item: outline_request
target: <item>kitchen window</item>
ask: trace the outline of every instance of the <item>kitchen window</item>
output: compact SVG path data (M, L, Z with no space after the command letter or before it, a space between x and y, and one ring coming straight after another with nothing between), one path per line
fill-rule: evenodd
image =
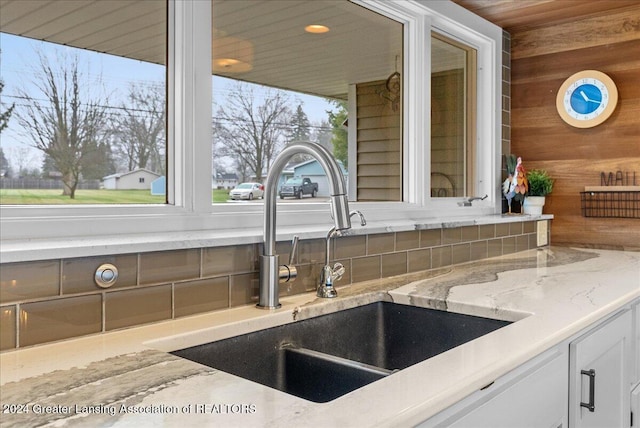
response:
M333 92L334 99L346 101L347 115L342 123L348 131L347 164L349 175L350 196L371 222L414 218L434 214L475 215L499 212L500 118L501 30L452 3L415 1L399 2L353 0L352 4L401 27L402 53L387 52L384 73L352 79L345 94L343 89ZM231 30L215 28L215 6L205 1L169 1L167 8L167 63L166 203L146 205L119 205L1 206L3 241L34 238L54 240L70 237L95 237L98 231L109 240L138 240L136 250L145 251L145 233L156 234L156 239L183 241L185 232L194 232L191 236L203 236L202 230L214 243L217 230L252 228L258 236L262 223L262 203L234 203L212 204L213 157L212 120L215 115L211 93L216 94L212 74L216 53L223 50L214 37L232 37ZM476 141L475 168L471 170L474 193L488 193L491 197L471 208L460 209L455 201L460 197L432 198L430 171L431 159L431 40L432 30L477 50ZM370 88L372 96L384 100L385 108L398 113L397 142L394 154L365 157L351 141L358 133L356 94L365 84L381 81L382 87ZM330 222L326 203L290 203L279 206L278 221L286 225L320 225ZM377 157L397 160L394 171L382 179L395 190L383 198L370 197L357 186L361 176L374 185L378 178L367 173L366 163ZM285 80L290 61L273 57L276 67L270 73ZM290 6L288 1L241 2L262 7ZM331 94L307 88L301 90L307 93ZM393 94L384 90L399 90L399 99ZM245 71L244 83L257 83L251 81ZM305 33L299 37L324 36ZM315 70L309 68L307 74L312 78ZM262 54L255 49L254 60ZM151 3L131 1L132 5ZM114 244L115 251L124 247ZM369 195L384 192L373 190Z

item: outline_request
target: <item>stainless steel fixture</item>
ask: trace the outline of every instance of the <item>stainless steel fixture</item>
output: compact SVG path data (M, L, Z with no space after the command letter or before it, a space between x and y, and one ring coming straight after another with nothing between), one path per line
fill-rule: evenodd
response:
M326 245L325 264L321 272L321 276L317 290L317 296L323 298L330 298L337 297L337 292L333 286L334 282L339 281L345 273L345 267L340 263L336 263L333 268L330 265L330 246L331 238L335 236L340 236L341 232L334 227L328 231L326 238ZM359 216L361 226L366 226L366 221L364 215L359 211L355 210L350 212L349 217L357 215Z
M288 145L275 159L268 174L265 186L264 202L264 238L263 253L260 257L260 279L258 307L266 309L275 309L281 306L279 302L279 281L286 282L292 280L288 272L292 270L287 264L280 267L276 248L276 201L278 180L284 168L292 157L297 154L306 154L311 156L319 162L327 176L331 193L330 198L331 215L334 221L335 231L349 230L351 226L346 188L341 171L335 159L325 148L315 143L305 142L301 142Z
M472 202L476 200L483 200L487 198L489 196L487 195L483 196L485 197L468 197L463 200L464 201L458 202L458 204L459 206L468 207L472 206Z

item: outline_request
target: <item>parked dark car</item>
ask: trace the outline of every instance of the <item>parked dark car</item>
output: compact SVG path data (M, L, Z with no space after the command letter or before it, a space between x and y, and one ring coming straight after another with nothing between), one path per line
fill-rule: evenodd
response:
M295 197L299 199L304 195L311 195L312 197L316 197L318 190L318 183L313 182L308 178L294 177L287 180L281 187L279 193L280 199L284 199L286 197Z

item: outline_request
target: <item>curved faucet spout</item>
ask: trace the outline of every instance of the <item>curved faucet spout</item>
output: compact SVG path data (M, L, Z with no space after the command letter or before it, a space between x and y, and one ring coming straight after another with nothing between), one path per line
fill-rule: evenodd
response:
M341 171L335 159L328 150L316 143L300 142L289 145L277 156L269 171L265 185L264 204L264 227L263 231L264 237L263 254L260 259L260 293L258 307L272 309L280 306L278 297L279 287L279 265L275 247L276 241L276 200L279 177L287 164L295 154L308 154L317 160L324 170L327 176L330 189L331 211L336 231L350 229L351 225L346 188Z

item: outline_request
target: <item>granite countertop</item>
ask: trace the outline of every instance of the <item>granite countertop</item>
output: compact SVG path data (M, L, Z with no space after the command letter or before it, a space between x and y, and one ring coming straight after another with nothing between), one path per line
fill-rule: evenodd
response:
M426 272L383 279L339 288L339 298L319 301L311 293L284 298L278 311L260 311L248 306L87 337L12 351L0 354L1 403L3 408L2 427L50 426L108 426L163 427L186 426L336 426L345 427L414 425L444 409L623 306L640 297L640 253L551 247ZM327 403L313 403L281 392L171 355L165 352L379 300L386 300L512 321L510 325L394 374Z

